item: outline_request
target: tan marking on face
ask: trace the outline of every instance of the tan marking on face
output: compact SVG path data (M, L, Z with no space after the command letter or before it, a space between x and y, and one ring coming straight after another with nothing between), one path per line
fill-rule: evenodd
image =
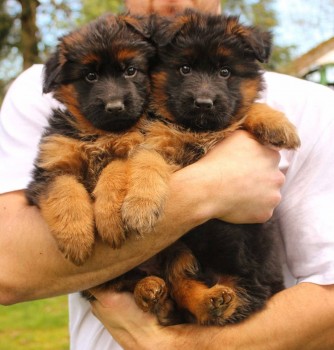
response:
M97 55L93 53L90 53L88 54L84 57L82 57L81 62L81 63L85 65L94 64L98 63L100 61L100 57Z
M151 106L152 106L154 110L156 110L158 114L159 114L165 118L173 121L174 119L173 115L168 111L167 105L168 97L166 94L165 90L167 79L167 73L165 72L160 72L152 74L152 95L153 97Z
M241 92L243 96L244 103L248 105L249 104L253 103L254 101L258 96L261 84L260 79L261 78L255 78L257 79L246 80L242 82L241 87Z
M241 83L240 92L242 96L242 105L235 117L237 117L234 119L239 119L243 117L244 117L252 103L259 97L259 91L261 86L261 82L260 78L256 78L252 79L246 79Z
M117 58L119 62L120 62L133 59L137 56L139 55L138 51L125 48L123 49L119 49L121 50L117 51Z
M95 134L102 135L106 133L106 132L95 127L93 125L90 121L86 119L84 115L81 113L77 99L77 93L72 83L67 85L61 85L55 93L55 97L64 104L75 119L75 127L79 129L82 133L89 134Z
M233 50L232 50L229 48L223 46L219 46L221 47L218 47L217 51L217 55L220 56L225 57L229 57L233 55Z

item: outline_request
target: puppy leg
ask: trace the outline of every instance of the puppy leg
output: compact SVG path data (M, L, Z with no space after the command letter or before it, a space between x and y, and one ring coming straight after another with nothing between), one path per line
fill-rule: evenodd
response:
M161 155L153 150L141 149L132 158L130 164L130 171L128 191L122 207L122 215L123 221L127 230L135 232L141 235L151 231L157 220L162 215L165 202L168 192L168 184L171 172L171 168Z
M245 129L249 131L263 144L269 144L288 149L297 149L300 145L300 140L297 134L296 128L294 126L285 116L282 112L273 109L266 104L256 103L249 108L246 119L244 122Z
M94 241L94 226L93 211L90 197L83 185L77 181L75 177L71 175L62 175L55 178L48 186L46 194L41 197L40 202L40 208L43 216L48 224L60 250L64 253L65 257L69 259L74 263L78 265L83 264L92 252Z
M166 284L164 280L158 277L154 276L148 276L139 281L136 286L134 290L134 297L137 304L144 312L149 312L155 315L161 325L171 325L179 323L174 308L174 304L169 297L168 290Z
M95 199L94 206L95 222L98 233L104 242L108 243L114 248L120 248L126 239L126 236L121 216L121 209L127 188L127 173L128 165L125 160L115 160L110 163L103 169L93 193Z
M227 321L236 311L239 304L236 292L228 286L217 284L210 288L203 283L194 279L185 278L183 279L178 279L174 285L175 291L173 295L179 307L186 309L193 315L198 323L204 325L224 325Z
M196 259L187 247L176 244L169 249L168 255L174 257L168 263L167 274L171 287L171 296L179 307L188 311L193 315L199 324L208 325L208 324L221 325L225 324L227 319L233 314L241 303L239 299L233 284L217 284L210 288L204 283L196 279L198 268Z

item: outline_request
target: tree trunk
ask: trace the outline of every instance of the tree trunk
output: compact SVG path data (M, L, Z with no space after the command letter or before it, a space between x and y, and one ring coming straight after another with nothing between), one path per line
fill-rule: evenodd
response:
M36 16L37 8L39 5L39 0L19 0L22 7L21 18L21 42L20 47L23 58L23 69L26 69L32 65L32 64L40 62L39 56L38 43L39 32L36 23Z

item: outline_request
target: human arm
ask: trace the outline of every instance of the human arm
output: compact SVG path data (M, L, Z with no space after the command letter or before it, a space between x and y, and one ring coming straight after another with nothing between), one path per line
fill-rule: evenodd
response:
M220 144L205 157L198 162L175 173L170 181L170 191L165 214L152 233L139 241L131 236L122 249L115 250L97 241L93 255L85 265L78 267L65 260L58 250L38 209L28 205L23 190L0 194L0 219L1 225L0 244L2 251L0 258L0 266L8 267L0 270L0 304L6 304L63 294L88 288L116 277L142 262L170 244L192 228L211 218L220 218L233 222L265 222L271 215L274 208L280 200L279 190L285 177L278 171L279 153L260 145L245 132L239 131ZM248 204L255 202L256 197L256 206Z
M96 296L99 300L92 303L92 310L95 316L100 320L115 339L125 350L130 349L146 350L158 348L162 350L187 349L233 350L237 349L258 350L326 350L334 349L334 285L322 286L310 283L300 283L273 296L269 301L266 308L239 324L222 327L207 327L195 325L180 325L168 327L159 326L154 317L138 309L130 294L114 294L100 291Z

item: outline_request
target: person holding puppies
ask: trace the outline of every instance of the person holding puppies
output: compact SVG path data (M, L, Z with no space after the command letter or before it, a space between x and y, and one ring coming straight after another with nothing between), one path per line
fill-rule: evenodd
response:
M328 146L333 138L333 120L330 114L334 107L333 92L320 86L272 73L264 74L267 87L263 94L263 101L285 113L297 127L303 146L296 152L280 152L260 145L244 131L238 131L219 144L199 161L173 174L164 218L158 224L153 232L140 242L130 238L119 251L97 241L92 255L84 265L79 267L70 263L59 253L44 221L36 208L27 205L24 190L28 183L39 140L52 108L59 105L49 94L41 95L41 66L33 66L14 82L2 106L0 128L1 181L0 212L1 229L0 246L3 247L0 262L3 267L0 274L0 302L6 305L18 302L74 292L95 286L116 277L142 262L172 243L192 228L212 218L217 218L233 223L251 223L268 221L276 207L275 216L279 223L283 240L282 251L287 289L279 293L270 300L267 308L241 324L225 327L207 327L192 325L161 327L152 316L140 311L129 294L96 293L97 300L92 303L92 311L99 321L92 315L89 304L76 293L70 295L70 324L72 349L168 349L236 349L332 349L334 345L333 327L334 323L334 255L333 220L330 210L334 197L333 180L333 149ZM186 7L196 7L200 10L214 12L219 10L219 1L173 1L153 0L140 2L127 0L127 7L133 12L158 12L169 15Z

